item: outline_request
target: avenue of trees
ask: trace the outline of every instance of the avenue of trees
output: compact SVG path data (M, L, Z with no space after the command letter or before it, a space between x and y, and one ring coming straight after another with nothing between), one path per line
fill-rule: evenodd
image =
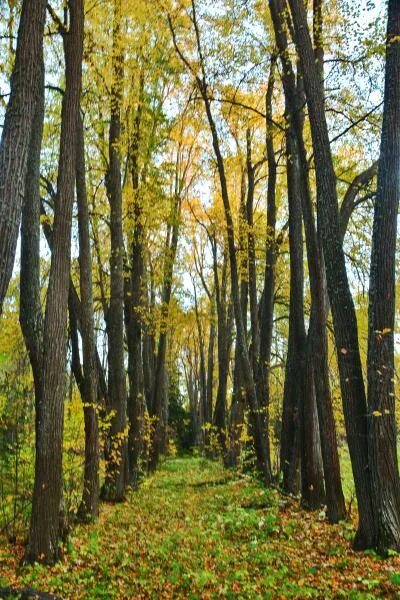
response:
M266 486L277 485L287 494L298 495L305 510L325 509L330 524L345 519L348 507L343 489L343 460L350 460L358 514L355 550L400 551L400 483L397 454L396 409L398 345L396 322L397 213L400 194L400 2L301 0L9 0L0 5L0 311L0 476L19 481L9 454L28 455L32 467L25 483L29 516L25 561L53 563L60 558L60 544L75 521L95 521L101 501L120 502L175 448L196 451L231 468L254 472ZM76 441L78 496L72 504L66 501L66 441L71 432L69 401L78 395L81 401L75 425L80 433Z

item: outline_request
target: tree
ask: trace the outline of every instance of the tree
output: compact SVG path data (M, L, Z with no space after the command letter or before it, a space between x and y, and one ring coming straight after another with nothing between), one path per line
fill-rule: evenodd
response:
M0 146L0 312L12 273L22 210L22 199L24 198L28 160L29 147L34 119L39 110L36 105L41 102L40 82L42 78L43 60L43 38L46 9L46 0L24 0L22 5L15 61L10 83L10 97L6 111Z
M376 197L374 215L370 273L368 351L368 450L375 539L374 543L379 552L386 554L389 549L400 551L400 484L397 455L394 379L395 372L394 363L395 271L396 244L397 234L397 220L400 192L400 105L398 97L400 82L400 7L398 2L390 0L388 4L384 105Z
M106 316L108 343L108 368L110 405L112 413L110 433L111 450L108 458L106 480L103 489L103 497L109 500L120 501L124 498L128 477L127 430L127 413L126 380L124 364L124 256L125 252L123 234L120 144L121 128L121 106L123 79L123 50L121 42L121 0L115 0L114 7L112 63L113 78L110 102L111 113L109 131L109 163L106 178L106 186L110 209L110 237L111 241L110 258L110 301Z
M295 33L295 41L300 60L309 114L315 161L317 193L317 212L326 267L328 292L332 310L344 413L349 447L358 501L359 515L359 526L354 544L355 548L373 547L375 539L370 492L370 474L368 466L367 423L367 409L358 342L357 321L348 279L339 228L339 216L335 174L332 159L319 70L315 60L314 52L308 27L305 8L301 1L289 0Z
M220 183L226 223L226 230L231 280L231 286L237 337L236 341L241 368L246 398L250 411L251 428L257 460L257 465L266 483L271 480L270 459L268 452L267 434L263 417L259 407L249 354L247 346L246 334L240 297L238 269L235 244L234 229L225 169L218 133L212 111L208 85L203 57L199 27L196 15L196 6L193 0L190 6L192 10L191 17L195 34L197 55L200 68L200 74L196 73L191 65L182 53L178 45L170 16L168 17L175 48L183 63L194 78L199 92L203 101L212 139L213 148L217 164L217 169Z
M92 267L89 224L89 217L86 180L84 134L83 121L79 114L77 129L76 184L78 212L80 284L81 300L81 310L80 314L83 362L83 379L81 392L84 411L85 433L85 454L84 477L82 501L78 513L80 518L85 521L94 519L98 516L99 506L99 452L98 403L97 404L98 390L95 345L93 301Z
M77 130L81 90L81 76L83 49L84 9L83 0L69 0L70 25L68 30L63 31L65 54L65 70L66 82L62 105L59 163L53 234L53 248L43 331L42 379L39 394L36 398L36 441L35 480L32 502L32 512L29 539L25 557L27 561L52 563L59 557L60 515L62 496L62 452L65 385L67 318L71 247L70 243L73 199L76 170Z
M309 400L303 407L301 422L304 456L303 465L309 465L310 470L309 477L303 477L303 503L311 507L316 506L322 501L322 486L316 484L315 477L319 479L317 466L319 450L314 454L319 445L317 428L319 428L323 460L329 518L333 523L345 517L345 507L340 476L340 470L329 380L325 298L325 281L323 267L323 255L320 247L314 219L306 153L303 132L304 116L301 107L303 103L301 84L296 86L294 71L288 52L288 42L285 27L285 2L271 0L270 5L277 45L280 51L283 68L282 77L286 103L292 129L291 150L294 154L294 160L297 165L309 270L311 298L311 308L310 323L307 339L307 353L305 357L306 377L304 392ZM315 430L315 439L313 444L310 430ZM315 404L318 410L318 426L316 420ZM324 93L323 81L320 85L322 97ZM321 38L321 21L317 32Z

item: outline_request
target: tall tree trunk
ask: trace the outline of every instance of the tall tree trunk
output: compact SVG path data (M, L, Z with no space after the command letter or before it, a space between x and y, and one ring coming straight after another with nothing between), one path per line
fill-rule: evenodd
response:
M124 362L124 247L122 217L122 195L120 154L121 112L123 73L123 56L121 44L121 0L114 0L113 55L112 62L113 80L111 92L111 113L109 135L109 166L106 179L107 192L110 208L111 253L110 258L110 303L107 319L108 349L109 381L109 392L111 408L113 412L110 429L111 449L106 471L106 478L102 493L105 499L113 501L123 501L128 480L127 416L126 380Z
M314 372L313 374L317 403L325 481L327 512L328 519L331 523L335 523L345 518L346 514L345 502L341 482L340 467L329 377L328 352L328 343L326 325L329 312L328 308L325 269L323 253L320 237L316 231L312 204L308 201L303 210L303 218L307 231L310 278L311 288L311 309L310 324L308 334L308 346L310 359L313 363ZM315 61L319 74L322 96L325 97L324 78L323 16L323 0L313 0L313 36Z
M252 163L251 132L248 128L246 132L247 150L247 155L246 159L247 167L247 199L246 204L247 232L248 290L250 311L251 343L250 355L253 368L254 379L257 375L257 368L260 349L260 332L258 314L256 259L255 239L254 228L254 203L256 167Z
M153 415L154 382L155 378L154 374L156 365L156 354L155 333L153 324L153 317L155 304L154 283L154 279L151 262L148 269L148 280L145 284L147 288L145 292L145 305L147 312L149 318L145 320L146 326L143 331L143 341L142 356L143 364L144 390L147 410L150 415Z
M219 445L222 453L225 453L226 447L226 433L227 385L229 369L230 332L228 311L227 304L227 264L226 253L224 250L221 278L220 282L218 271L217 252L216 240L213 240L213 267L217 317L217 337L218 359L218 383L217 394L213 418L213 423L216 429Z
M204 434L204 443L206 452L208 452L209 447L210 435L209 427L211 426L212 422L213 401L214 387L214 358L216 333L215 320L215 301L213 296L210 300L211 304L210 326L207 356L207 370L206 393L206 400L204 408L204 423L205 427Z
M271 61L266 98L266 147L268 167L267 202L267 219L266 238L264 284L260 307L260 344L256 377L258 400L265 413L265 419L267 431L268 455L270 455L269 440L270 371L274 308L275 274L277 255L276 228L276 189L277 169L273 139L272 116L272 102L275 77L275 58Z
M141 77L141 92L135 120L135 128L130 152L131 172L133 191L133 236L131 245L129 289L129 295L125 302L127 309L128 372L129 384L128 408L129 428L128 446L129 454L129 475L132 482L137 483L139 476L139 460L142 444L142 432L145 409L143 366L142 351L142 320L141 311L143 307L144 273L144 232L141 200L139 186L139 152L142 106L142 91L144 83Z
M12 272L21 217L22 203L24 197L32 128L35 116L41 109L37 109L37 104L42 102L41 97L42 92L38 84L43 78L43 38L46 9L46 0L23 0L17 42L15 60L10 83L11 92L5 115L0 144L0 314Z
M280 467L283 474L283 488L287 493L298 493L300 479L299 475L300 459L302 410L305 384L304 378L305 358L304 354L306 339L304 320L304 300L303 296L304 276L301 203L297 190L299 190L299 167L298 156L295 150L294 130L289 127L286 137L287 169L287 181L289 212L290 283L290 301L288 347L286 362L282 417L282 423L280 457Z
M40 75L35 83L38 89L36 111L32 127L30 145L27 163L27 172L21 226L21 259L20 282L20 324L29 355L35 386L35 398L40 398L42 385L43 319L40 295L40 159L42 140L44 116L44 75L43 52L41 58L41 64Z
M257 311L257 298L254 299L254 291L256 295L256 280L250 280L251 276L255 277L255 264L254 239L251 239L251 249L248 244L249 238L253 237L253 233L250 229L253 217L254 181L254 173L251 164L248 173L248 187L246 199L246 189L245 172L242 173L241 193L238 231L239 235L239 248L240 300L243 323L247 333L247 315L249 300L249 288L251 283L253 295L252 303L256 305ZM246 398L242 381L241 360L238 346L236 343L235 350L233 381L233 391L230 411L229 430L229 452L226 458L229 465L235 468L240 454L242 445L240 440L245 418ZM252 345L249 354L252 364L254 370L255 353L257 349ZM258 332L254 331L252 326L252 341L258 346ZM252 325L258 329L258 319L253 316ZM250 259L253 263L250 275ZM250 312L255 309L251 306Z
M377 195L375 205L372 244L369 301L368 367L368 404L369 418L368 445L373 512L376 539L375 544L379 552L387 553L389 549L400 551L400 485L397 455L394 377L394 332L396 276L395 272L398 206L400 193L400 104L399 100L400 80L400 3L395 0L389 0L388 7L384 109L378 175Z
M106 378L102 364L96 345L94 345L95 364L96 368L97 392L97 404L107 411L110 411ZM78 329L82 335L81 312L82 314L81 302L71 276L70 275L69 286L68 309L70 314L73 313L72 321L76 323ZM42 221L42 229L51 252L53 251L53 232L50 224L47 218L47 214L45 210L43 202L41 202L40 207L41 214L44 218Z
M284 73L282 77L288 110L295 135L294 145L299 156L300 166L300 185L309 270L311 298L311 309L310 324L307 339L307 385L314 389L308 390L309 398L314 397L317 403L319 427L327 495L328 517L331 522L336 522L345 516L345 506L341 483L332 401L330 392L326 332L325 282L322 252L320 248L314 219L311 194L308 176L308 165L303 136L303 122L304 116L301 107L303 103L302 91L297 89L293 68L287 53L288 42L284 27L285 2L273 0L270 4L274 25L277 44L280 52ZM323 82L323 51L321 47L321 15L317 12L314 18L319 19L318 35L316 40L320 70L320 86L322 97L324 93ZM317 505L322 501L322 486L312 483L312 493L307 493L306 504L310 506ZM312 425L314 412L313 401L304 415ZM305 424L307 436L309 440L309 426ZM310 490L310 486L303 486L303 491ZM315 441L319 447L318 435ZM317 447L316 458L320 454Z
M159 336L157 354L153 392L153 399L152 406L154 419L155 419L152 438L152 443L149 467L153 471L156 467L165 441L166 429L167 424L163 419L163 411L165 415L165 400L166 379L165 367L167 342L169 307L171 298L173 278L173 271L176 255L178 242L181 202L178 189L177 189L173 202L170 225L166 243L166 255L164 269L164 276L162 298L160 331Z
M320 435L314 381L314 367L312 359L307 352L307 343L304 349L304 392L302 400L300 422L301 436L301 505L308 510L314 510L325 504L325 496L323 470L321 450Z
M32 503L32 512L29 538L25 560L52 563L59 557L60 513L62 494L62 447L65 392L66 346L67 329L66 325L70 268L72 210L76 169L77 126L80 102L83 46L84 12L83 0L69 0L70 24L69 31L64 33L66 85L62 105L59 166L54 221L53 248L45 314L43 341L43 367L41 396L37 398L35 478Z
M204 449L205 442L204 437L205 411L207 408L207 377L206 366L205 347L202 323L200 317L195 284L194 285L195 313L198 332L199 348L199 381L200 397L196 423L195 436L196 443L201 451Z
M85 151L83 123L82 118L79 114L78 123L76 177L76 183L78 214L79 248L80 285L81 299L81 328L84 382L82 399L84 410L85 440L85 453L84 478L82 500L77 514L81 520L88 521L97 518L99 507L99 439L97 393L98 391L94 325L93 293L92 276L92 258L90 242L88 201L86 187Z
M318 225L320 229L326 267L328 292L332 310L346 429L359 509L359 525L354 544L356 548L374 547L375 533L368 458L367 423L367 407L358 342L357 324L355 310L346 271L345 259L340 236L336 181L331 152L319 71L315 61L315 57L307 21L306 10L302 0L289 0L294 26L296 45L300 60L308 106L316 172Z

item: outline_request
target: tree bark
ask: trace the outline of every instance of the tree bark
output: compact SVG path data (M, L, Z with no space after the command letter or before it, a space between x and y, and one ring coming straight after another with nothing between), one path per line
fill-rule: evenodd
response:
M310 323L307 339L306 371L307 377L307 393L311 403L304 414L306 420L303 424L303 430L308 431L310 424L317 431L318 426L314 421L314 404L317 404L320 436L315 438L317 454L314 456L319 457L318 447L321 443L327 496L328 517L331 522L336 522L345 516L344 498L341 486L340 471L329 379L326 330L325 283L323 260L314 219L311 194L308 176L308 165L303 136L303 126L302 93L296 84L293 68L288 55L288 42L285 30L285 2L272 0L270 4L277 44L280 51L283 68L282 77L289 115L295 135L293 142L298 156L300 167L300 184L310 281L311 301ZM316 59L318 63L321 95L324 95L323 78L323 54L321 30L322 24L320 11L321 3L316 0L315 29ZM308 486L303 485L303 490L308 497L303 499L308 506L316 506L322 501L323 491L322 486L312 483ZM312 494L307 492L312 485Z
M204 437L204 442L206 453L208 453L209 449L210 432L209 428L212 424L213 399L214 391L214 360L216 331L215 322L215 301L213 297L210 300L212 305L211 310L209 336L207 355L207 369L206 392L206 401L204 409L204 422L205 426Z
M395 375L394 356L394 340L395 308L397 219L400 193L400 104L399 100L400 78L400 6L398 1L389 0L388 9L384 106L380 153L373 227L370 278L369 303L368 364L368 410L369 414L368 449L376 549L386 555L389 549L400 551L400 481L398 472L394 379Z
M215 292L217 316L217 337L218 359L218 383L217 394L213 417L213 424L216 428L220 449L224 455L226 448L226 432L227 386L229 367L230 337L231 337L229 313L227 305L227 264L226 253L224 250L221 278L221 282L218 271L217 250L216 240L214 238L213 243L213 268Z
M304 373L305 365L305 352L306 336L304 320L304 299L303 295L304 277L301 202L296 191L299 190L299 170L298 155L294 150L295 144L293 128L289 128L286 136L287 170L287 181L289 212L290 285L289 329L283 400L280 457L280 467L283 474L282 488L288 493L297 494L299 490L300 474L301 427L305 381Z
M15 60L10 83L11 92L5 115L0 145L0 314L13 268L22 210L28 164L28 158L33 122L38 111L37 104L42 102L39 82L43 79L43 38L46 9L46 0L23 0L17 42Z
M41 395L37 398L35 478L32 503L32 512L29 539L25 557L26 561L52 563L59 557L60 511L62 496L62 454L66 359L67 313L70 268L72 207L74 194L78 118L80 102L83 46L84 12L83 0L69 0L70 28L64 35L66 84L62 107L59 166L54 222L53 247L44 323L43 346L43 381Z
M154 421L149 467L153 472L157 466L165 438L167 424L163 418L163 412L165 400L165 365L167 345L169 307L171 298L173 277L173 271L178 244L181 200L179 193L179 189L176 189L172 207L171 220L166 242L166 255L164 269L161 316L153 392L153 400L152 405Z
M320 229L326 268L328 290L332 311L341 385L342 398L347 435L359 509L359 525L354 544L356 548L373 547L375 538L372 503L370 493L370 473L368 463L367 422L367 408L358 343L357 323L354 305L347 276L345 261L340 235L336 181L331 152L319 72L315 60L314 52L307 22L306 10L302 0L289 0L294 26L296 47L299 55L309 113L316 171L318 225Z
M102 364L96 345L95 344L94 350L96 370L97 390L97 404L107 411L111 410L110 409L106 379ZM73 314L73 319L76 323L82 337L81 313L82 312L80 299L71 276L70 275L69 286L68 311ZM47 220L47 214L44 207L43 202L41 202L40 212L44 218L42 222L42 229L51 252L53 251L53 232L51 226Z
M29 153L27 163L27 172L21 226L21 259L20 282L20 324L29 355L35 386L35 398L41 397L43 346L43 318L40 295L40 158L42 142L44 115L44 75L43 52L40 59L41 63L40 75L35 83L38 89L35 118L32 127Z
M267 433L268 454L270 459L269 434L270 375L270 368L274 310L275 273L277 256L276 225L276 191L277 169L273 138L272 115L273 111L272 103L275 80L275 71L276 63L274 57L271 62L267 88L266 101L266 148L268 168L267 201L267 219L266 238L264 284L260 308L260 341L256 379L257 391L259 404L264 410Z
M252 240L252 249L248 244L250 238L254 235L250 230L253 217L254 183L254 171L251 163L248 173L247 198L246 197L245 173L242 174L238 235L239 235L239 246L238 250L239 260L239 282L241 310L244 327L247 333L247 314L249 302L249 289L252 285L254 295L256 281L251 279L255 274L254 240ZM235 349L232 398L230 411L229 428L229 452L225 458L227 463L232 467L236 467L242 446L240 439L245 419L246 397L244 391L241 361L238 344ZM252 343L249 353L252 369L254 370L256 351ZM251 327L252 339L258 346L259 334ZM258 318L251 324L258 328ZM257 305L257 299L253 297L253 304ZM250 314L254 310L254 306L250 306ZM251 259L254 263L251 268L249 264Z
M104 499L111 501L123 501L128 480L127 415L126 380L124 361L124 245L122 219L122 195L120 153L121 113L123 73L123 56L121 44L121 0L114 0L113 53L112 63L113 79L110 104L111 112L109 135L109 165L106 178L106 186L110 209L111 254L110 259L110 303L107 317L109 388L110 403L113 414L110 430L111 452L107 462L106 477L102 492Z
M142 319L144 280L144 238L145 234L143 224L142 207L139 186L139 149L141 128L143 81L141 78L141 91L135 119L133 138L130 151L131 173L133 192L133 231L130 260L130 274L128 288L128 297L125 301L127 312L128 371L129 384L128 407L129 429L128 443L129 459L129 475L130 481L136 484L139 478L139 460L142 446L143 422L145 411L144 384L142 348Z
M98 386L95 347L92 270L92 256L90 242L88 201L86 187L85 150L83 123L81 115L79 115L77 130L78 134L76 172L76 183L78 214L79 248L80 287L81 299L81 328L84 382L82 399L83 403L85 434L85 451L84 478L82 500L78 512L78 517L84 521L90 521L97 518L99 509L99 437L97 396Z

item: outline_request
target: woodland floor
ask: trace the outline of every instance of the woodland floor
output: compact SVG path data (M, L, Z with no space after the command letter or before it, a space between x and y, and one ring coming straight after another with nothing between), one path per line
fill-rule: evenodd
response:
M54 567L18 567L24 548L1 545L0 550L0 586L29 587L57 594L65 599L102 599L233 598L237 599L280 598L353 598L400 597L400 555L384 560L371 553L353 553L348 546L354 531L351 522L329 527L322 514L302 512L295 501L285 498L274 491L267 491L249 479L239 477L204 459L175 458L169 460L122 505L103 505L98 523L88 526L80 526L73 531L62 561Z

